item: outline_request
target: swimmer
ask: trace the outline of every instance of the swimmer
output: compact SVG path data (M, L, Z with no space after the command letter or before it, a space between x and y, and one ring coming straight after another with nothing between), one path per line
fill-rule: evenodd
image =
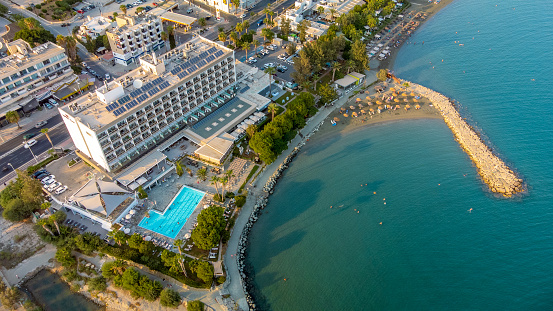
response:
M386 202L384 202L384 205L386 205Z
M382 222L378 223L381 225L382 225Z
M376 192L373 192L373 194L376 194Z
M359 213L359 211L356 212Z
M471 213L473 209L474 208L470 208L468 211L470 212L468 213Z

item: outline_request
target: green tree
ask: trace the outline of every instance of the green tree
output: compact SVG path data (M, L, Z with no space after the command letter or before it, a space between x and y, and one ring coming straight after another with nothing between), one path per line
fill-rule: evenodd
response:
M252 44L254 45L255 50L257 50L257 48L260 44L261 43L257 40L253 40Z
M53 222L57 230L59 236L61 233L59 227L59 222L63 222L66 218L66 214L62 211L60 210L56 212L49 217L49 220Z
M120 7L119 7L123 14L126 15L127 11L127 9L126 5L120 5Z
M101 239L99 237L88 232L87 232L83 234L76 235L74 239L75 243L75 246L82 252L86 254L91 254L99 248L103 243Z
M161 39L165 44L165 50L167 53L167 46L166 42L168 38L168 36L166 32L164 31L162 31L160 35L161 35Z
M235 47L236 46L239 39L238 33L234 31L233 30L230 34L230 39L233 43Z
M203 167L199 169L198 170L196 173L197 176L200 181L205 181L207 178L207 169L204 167Z
M195 301L188 301L187 304L187 311L204 311L205 306L204 303L198 300L193 300Z
M221 40L224 44L225 43L227 39L227 35L223 32L219 32L218 34L218 38L220 42Z
M198 18L198 22L197 20L199 26L203 29L205 29L206 25L207 27L207 23L205 19L206 18L200 18L199 20Z
M14 305L19 302L19 301L21 297L21 292L15 287L7 287L4 282L0 282L0 301L5 308L10 310L14 310L20 306L15 307L14 309Z
M319 14L320 15L324 14L325 8L321 6L319 6L318 8L317 6L317 11Z
M218 194L219 194L218 189L218 184L220 180L220 178L214 175L213 175L210 180L211 184L215 186L216 192Z
M299 32L299 38L300 42L304 43L306 41L307 31L308 27L310 26L310 22L309 21L304 19L298 24L297 28Z
M244 30L243 29L242 23L238 22L235 26L235 29L238 34L242 34L240 33Z
M55 259L61 264L65 267L71 267L75 265L76 261L75 257L71 254L71 250L66 247L62 247L64 248L58 248L55 255Z
M184 171L180 161L176 161L175 166L176 173L179 177L183 175L184 173Z
M293 67L294 65L295 72L292 73L292 77L296 80L297 83L301 84L306 78L306 77L310 76L313 69L312 66L311 61L305 49L302 49L299 53L299 57L295 59L294 63Z
M312 77L314 87L314 91L317 91L317 82L318 82L320 78L319 75L315 74Z
M334 18L335 16L336 10L332 8L330 9L331 17Z
M210 207L201 211L197 218L197 226L192 232L191 236L196 246L204 250L208 250L214 247L219 243L222 234L225 229L226 223L223 214L223 208L216 206L210 206Z
M102 271L102 275L106 278L111 279L116 276L121 276L127 268L127 266L124 261L120 260L114 260L116 261L107 262L103 264L101 269Z
M291 31L291 21L286 17L282 20L281 24L280 29L282 35L283 35L286 39Z
M237 12L240 5L240 0L233 0L231 1L234 7L236 12Z
M170 288L166 288L161 291L160 298L160 303L163 307L178 308L182 301L180 294L176 291Z
M143 238L137 233L135 233L129 237L127 241L128 246L134 249L139 249L141 244L144 242Z
M204 261L200 261L196 259L194 260L193 260L190 266L192 271L195 272L198 277L199 278L205 282L203 283L211 283L213 279L214 273L214 269L210 262Z
M21 127L18 122L19 122L20 118L19 113L18 115L17 111L7 111L5 115L6 120L10 123L16 123L18 127L18 129L21 129Z
M246 52L246 58L248 58L248 49L250 48L251 44L248 42L242 42L242 46L241 44L242 49Z
M339 62L335 61L334 61L331 66L332 70L332 82L336 81L335 80L335 74L336 70L339 70L341 66Z
M294 55L296 52L297 47L295 43L291 42L287 47L286 50L288 55Z
M136 191L138 192L138 195L139 199L145 199L149 196L148 195L145 190L144 190L142 186L139 186Z
M257 125L253 124L251 124L246 128L246 132L250 140L252 138L255 133L256 133L258 129Z
M137 15L144 11L144 8L143 7L139 7L137 8L136 8L135 12Z
M388 72L386 69L382 69L377 72L377 77L380 81L384 81L387 80L387 76Z
M276 113L277 109L277 105L274 103L270 103L272 104L269 104L268 108L268 112L271 113L272 118L271 119L272 122L274 119L274 114Z
M89 280L87 284L89 287L89 291L96 292L103 292L107 289L107 285L106 280L103 276L99 276Z
M322 104L326 104L333 101L333 100L337 98L337 93L335 89L327 84L322 84L319 88L318 95L319 93L320 99L320 103Z
M185 257L182 253L176 254L167 250L164 250L161 254L161 260L164 264L165 266L169 267L171 272L175 272L176 273L180 271L181 272L186 276L187 276L187 274L185 264Z
M263 28L262 31L262 36L263 36L265 41L272 41L274 37L274 33L271 29L267 28Z
M246 34L248 34L248 30L250 26L250 24L248 20L244 20L242 23L242 27Z
M31 211L27 209L23 201L19 198L16 198L9 201L8 205L3 205L4 207L2 214L3 218L13 222L17 222L22 221L27 218L31 215Z
M365 50L365 46L363 42L359 40L357 40L357 42L356 40L352 46L351 57L351 58L355 63L355 70L360 72L363 73L364 71L369 69L369 65L368 64L369 62L367 54Z
M106 235L112 239L120 246L122 245L122 243L126 242L127 238L127 236L123 231L117 230L112 230Z

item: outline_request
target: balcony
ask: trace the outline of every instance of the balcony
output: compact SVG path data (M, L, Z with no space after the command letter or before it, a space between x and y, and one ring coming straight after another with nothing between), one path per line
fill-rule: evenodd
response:
M110 147L103 149L104 153L104 154L108 154L112 152L113 150L112 146L108 146Z
M119 134L117 134L110 136L110 139L112 142L117 140L120 139L120 138Z
M156 115L152 112L150 112L149 114L148 112L147 118L148 120L154 117Z
M111 141L108 139L105 140L101 142L101 147L105 147L106 145L111 144Z

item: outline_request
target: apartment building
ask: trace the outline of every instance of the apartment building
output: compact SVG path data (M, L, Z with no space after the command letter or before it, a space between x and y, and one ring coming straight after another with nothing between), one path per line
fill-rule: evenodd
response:
M134 62L138 62L138 59L146 53L157 50L164 47L165 43L161 38L162 26L161 19L156 16L148 14L143 16L128 16L124 15L115 17L117 26L111 29L106 31L113 54L115 62L126 66Z
M112 25L112 21L106 17L100 16L92 17L87 15L87 20L81 25L79 30L79 34L82 40L86 41L86 36L90 36L92 39L96 39L99 36L105 35L107 30L111 29Z
M93 94L78 99L59 109L75 145L81 155L106 171L114 174L152 150L183 129L187 129L214 112L232 99L235 93L233 84L236 80L234 51L201 37L196 38L159 57L149 54L140 58L140 67L117 79L107 83Z
M21 39L6 44L10 55L0 60L0 116L4 116L7 111L20 109L33 99L35 94L50 86L60 81L73 75L73 71L70 66L68 59L63 48L55 44L48 42L33 48L26 42Z

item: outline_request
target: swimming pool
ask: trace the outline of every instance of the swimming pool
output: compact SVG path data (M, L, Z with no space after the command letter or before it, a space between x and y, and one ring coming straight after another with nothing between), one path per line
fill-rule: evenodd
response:
M150 217L144 217L139 224L139 226L146 229L163 235L173 239L175 238L206 193L190 187L184 186L183 187L167 207L163 214L161 214L153 210L149 212Z

